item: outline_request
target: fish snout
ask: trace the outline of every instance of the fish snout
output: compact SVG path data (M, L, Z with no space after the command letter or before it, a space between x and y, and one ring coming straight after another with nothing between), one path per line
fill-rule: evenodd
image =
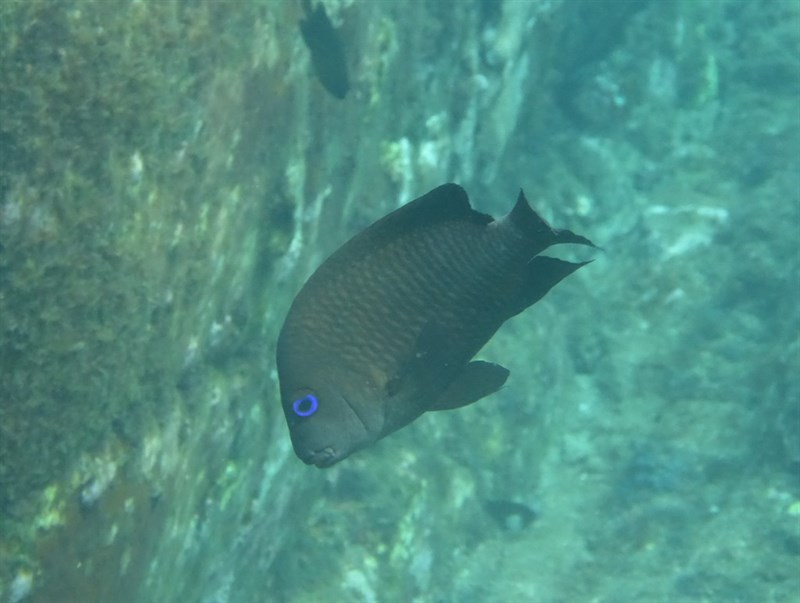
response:
M308 451L301 457L304 462L309 465L313 464L319 468L324 468L330 466L339 460L335 450L329 446L319 450Z

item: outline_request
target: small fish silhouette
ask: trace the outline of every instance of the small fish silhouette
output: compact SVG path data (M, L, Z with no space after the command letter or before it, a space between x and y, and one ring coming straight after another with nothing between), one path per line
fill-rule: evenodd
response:
M350 88L345 56L342 43L325 10L324 5L318 3L312 11L310 0L304 0L303 5L306 16L300 21L299 25L302 37L310 51L312 64L315 74L323 86L335 97L339 99L344 99Z

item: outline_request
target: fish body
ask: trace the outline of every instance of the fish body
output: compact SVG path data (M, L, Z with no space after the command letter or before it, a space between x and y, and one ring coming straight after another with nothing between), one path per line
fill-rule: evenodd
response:
M525 528L538 517L538 513L530 507L524 504L507 500L487 500L484 504L484 509L498 524L502 528L509 531L519 531Z
M345 99L350 87L346 61L342 42L336 30L333 26L322 3L318 4L312 9L310 0L303 1L306 16L300 21L299 26L303 39L311 54L312 67L321 84L335 97L339 99Z
M539 300L549 289L585 263L574 263L537 255L546 248L557 243L593 244L587 239L566 230L554 230L529 207L522 191L512 212L498 221L471 208L465 191L456 184L444 184L386 216L344 244L319 267L296 296L278 338L277 363L283 408L296 454L306 463L326 468L404 426L428 411L456 408L470 404L502 387L509 372L497 364L470 360L505 321Z

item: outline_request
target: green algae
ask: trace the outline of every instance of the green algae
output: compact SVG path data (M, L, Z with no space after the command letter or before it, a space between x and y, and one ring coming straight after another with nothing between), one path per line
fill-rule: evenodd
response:
M249 203L253 190L268 187L264 173L253 179L253 165L263 162L263 150L247 155L231 169L214 161L234 140L232 119L241 119L241 112L229 106L202 107L202 98L237 76L224 70L249 58L233 32L252 16L219 3L165 2L120 4L106 1L74 3L12 1L0 5L0 63L2 67L0 115L0 317L0 360L4 377L0 386L0 506L3 512L3 550L13 559L46 532L66 523L64 538L83 528L51 509L53 502L39 502L38 491L55 492L60 506L75 505L77 486L66 486L81 454L98 455L110 440L134 452L147 432L157 429L182 401L179 387L193 326L208 308L188 309L208 281L209 265L219 261L230 235L229 222L286 215L285 206L257 194L258 203ZM265 239L247 239L265 272L284 247L291 221L283 218ZM225 286L248 280L252 263L217 277L222 297L228 297ZM239 301L227 305L254 306L239 284ZM241 341L245 334L230 328L226 336Z

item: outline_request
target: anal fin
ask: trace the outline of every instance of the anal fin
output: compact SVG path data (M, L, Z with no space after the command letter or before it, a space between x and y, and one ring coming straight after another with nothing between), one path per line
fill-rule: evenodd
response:
M577 262L571 262L547 256L536 256L526 266L521 285L508 311L508 317L514 316L534 304L547 294L555 285L578 269L593 261Z

